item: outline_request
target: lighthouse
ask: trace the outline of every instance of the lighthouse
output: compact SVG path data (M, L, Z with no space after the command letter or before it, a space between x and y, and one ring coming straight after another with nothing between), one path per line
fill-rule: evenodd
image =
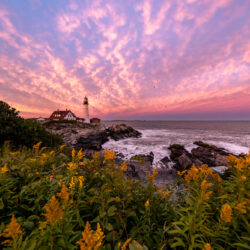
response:
M89 123L90 121L89 116L88 103L88 99L85 95L85 97L83 101L83 118L84 118L86 123Z

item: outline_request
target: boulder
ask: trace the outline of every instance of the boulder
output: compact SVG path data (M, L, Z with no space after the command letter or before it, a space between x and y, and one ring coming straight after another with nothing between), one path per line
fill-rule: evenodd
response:
M106 129L107 134L112 138L112 139L117 141L118 140L127 138L132 137L138 138L142 135L141 134L140 132L125 124L116 124Z
M192 160L190 156L190 154L183 153L179 158L178 156L177 162L180 167L181 165L181 169L189 169L192 165L193 164Z
M129 162L128 160L127 163L128 168L127 171L127 175L128 177L132 177L140 179L145 179L147 175L152 173L152 165L154 157L153 153L152 152L148 155L136 155L130 158Z
M192 154L193 158L194 158L200 161L204 164L206 164L210 166L210 167L219 166L226 166L227 164L227 156L230 154L224 150L226 149L216 147L216 146L204 143L200 141L196 142L193 143L199 146L198 147L191 150Z
M177 144L172 144L174 145L170 145L169 149L171 153L170 152L170 157L175 164L173 167L175 169L179 171L182 171L188 169L192 166L193 162L192 155L185 149L183 145Z
M160 160L160 161L163 165L164 166L168 167L168 163L172 161L167 157L169 156L167 156Z
M170 145L168 149L169 149L171 153L170 154L170 158L174 161L176 161L182 154L187 152L188 153L185 149L183 145L177 144L173 144L171 145Z
M89 134L86 136L80 136L77 140L76 146L79 148L81 148L91 150L97 150L97 151L102 149L102 144L103 144L108 141L108 137L106 133L104 132L101 133Z

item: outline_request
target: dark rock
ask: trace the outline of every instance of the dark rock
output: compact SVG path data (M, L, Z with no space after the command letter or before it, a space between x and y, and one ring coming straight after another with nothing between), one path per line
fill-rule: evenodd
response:
M228 155L228 153L224 151L226 150L224 148L220 148L214 145L208 144L201 141L195 141L194 144L200 147L206 148L212 151L214 151L220 153L222 155Z
M82 137L78 138L76 146L85 149L97 150L101 150L102 148L102 144L103 144L108 141L108 137L106 133L101 133L97 134L90 134L86 137Z
M195 159L193 159L193 164L196 166L202 166L204 163L198 159L193 158Z
M227 164L227 156L230 154L224 150L226 149L216 147L216 146L208 144L201 142L195 142L194 144L198 145L199 147L192 149L192 154L194 159L198 160L204 164L206 164L210 166L210 167L219 166L226 166Z
M185 149L183 145L175 144L171 145L170 145L169 149L171 153L170 152L170 157L173 161L177 161L178 157L180 157L182 154L187 152L188 153Z
M127 126L128 125L122 124L114 125L106 129L104 124L92 124L77 122L72 123L66 122L59 122L61 123L53 122L48 122L43 125L48 131L52 133L59 134L67 145L78 148L82 147L85 150L101 150L104 143L107 142L109 137L115 140L118 140L131 137L140 137L141 133L131 127Z
M167 156L160 160L161 163L167 167L169 162L171 162L169 158Z
M132 177L140 179L145 179L147 175L152 173L152 165L154 157L153 153L152 152L148 155L136 155L130 158L129 162L128 160L127 163L128 168L127 171L127 175L128 177Z
M189 169L192 165L193 163L191 159L190 154L183 153L180 157L178 157L177 161L179 166L181 166L181 169Z
M125 157L122 153L118 153L116 156L115 161L115 163L119 166L126 160L124 159Z
M138 138L142 135L141 134L140 132L125 124L117 124L112 126L107 129L106 128L107 133L112 139L117 141L118 140L127 138L132 137Z
M126 157L121 153L117 153L116 157L122 158Z
M175 164L173 167L175 169L181 171L188 169L192 166L193 162L192 156L184 147L184 146L177 144L172 144L174 145L170 145L169 150L170 148L170 157Z

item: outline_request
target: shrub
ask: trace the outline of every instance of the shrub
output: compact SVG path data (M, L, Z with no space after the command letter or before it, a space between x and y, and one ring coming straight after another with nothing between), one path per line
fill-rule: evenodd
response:
M19 113L15 109L10 107L6 102L0 101L0 147L6 141L10 141L12 145L16 147L21 146L31 147L38 142L42 141L44 146L54 146L62 144L63 142L60 136L52 134L46 131L40 124L35 121L30 120L26 120L22 118L18 115Z
M156 187L155 181L156 170L148 177L148 181L140 181L133 179L127 179L125 174L127 167L125 161L120 167L115 164L116 155L113 151L106 150L102 158L99 153L95 153L92 158L86 158L82 151L77 151L73 149L70 155L64 154L64 146L58 147L51 151L45 148L41 148L39 142L31 149L12 151L5 145L0 156L0 212L0 241L3 245L18 249L94 249L159 249L248 249L249 243L249 182L250 154L239 159L229 156L230 178L223 180L206 165L200 168L192 167L189 171L178 173L182 176L180 180L182 191L178 193L174 186L172 190L168 187Z

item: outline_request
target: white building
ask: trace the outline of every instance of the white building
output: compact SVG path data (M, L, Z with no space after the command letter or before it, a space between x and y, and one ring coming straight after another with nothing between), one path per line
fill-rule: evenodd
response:
M85 97L83 101L83 117L86 123L89 123L90 121L89 115L88 104L88 99L85 95Z
M61 120L76 120L77 118L74 113L69 110L63 111L56 110L58 111L54 111L50 117L49 119L52 120L56 121Z

